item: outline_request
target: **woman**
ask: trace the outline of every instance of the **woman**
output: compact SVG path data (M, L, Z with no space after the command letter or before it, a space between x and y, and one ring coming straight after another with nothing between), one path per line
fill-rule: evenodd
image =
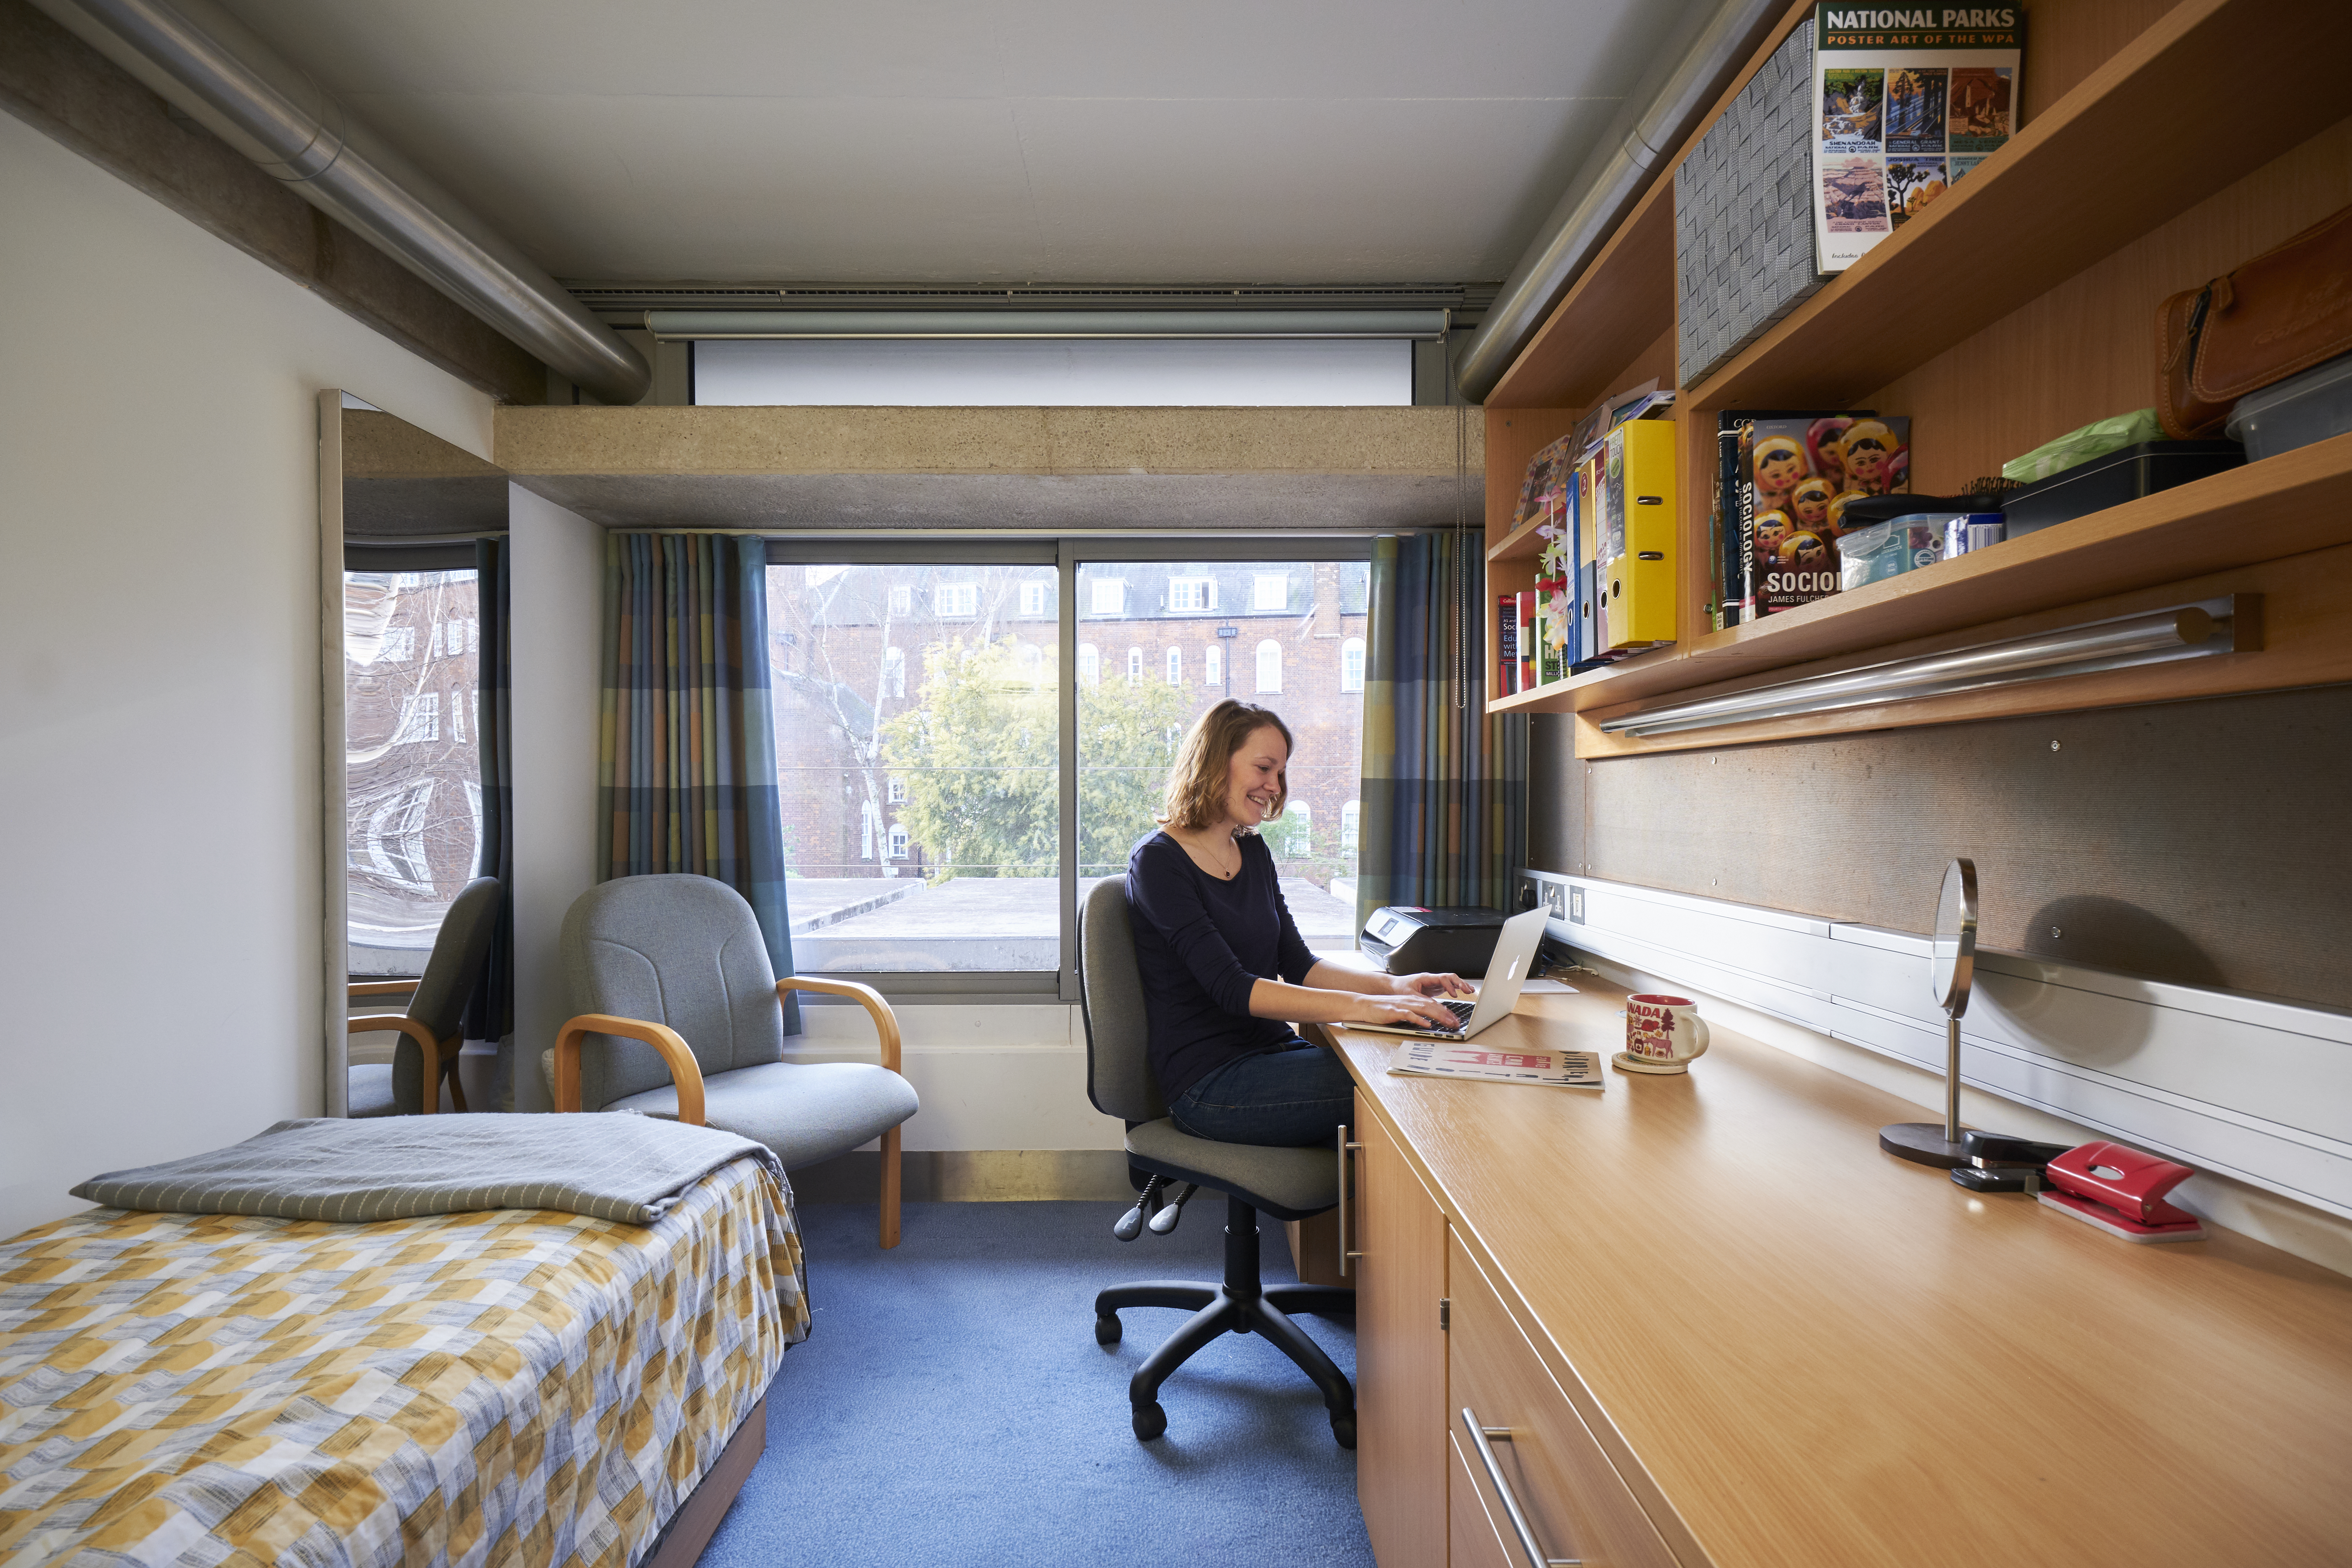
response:
M1355 1022L1454 1028L1455 1020L1434 998L1474 993L1452 973L1387 976L1318 960L1305 946L1279 892L1273 856L1255 830L1284 808L1291 733L1270 710L1227 699L1204 713L1185 736L1171 777L1162 827L1133 850L1126 884L1149 1018L1149 1058L1177 1127L1190 1134L1221 1142L1271 1145L1328 1143L1337 1126L1351 1119L1352 1080L1335 1055L1298 1038L1295 1024Z

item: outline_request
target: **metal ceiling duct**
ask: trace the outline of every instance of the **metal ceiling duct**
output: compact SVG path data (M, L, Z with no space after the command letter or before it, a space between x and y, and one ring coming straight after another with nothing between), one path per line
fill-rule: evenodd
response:
M644 357L572 298L555 280L348 112L308 74L279 55L212 0L34 0L37 5L311 203L348 226L446 295L605 403L635 404L651 384Z
M1648 187L1658 165L1677 148L1787 8L1784 0L1719 0L1679 54L1667 50L1639 83L1608 136L1582 164L1533 243L1509 275L1477 331L1460 351L1456 370L1463 395L1470 402L1484 402L1532 336Z

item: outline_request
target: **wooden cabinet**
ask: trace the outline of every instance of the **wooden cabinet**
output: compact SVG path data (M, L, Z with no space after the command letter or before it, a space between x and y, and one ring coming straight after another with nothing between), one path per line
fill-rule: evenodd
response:
M1675 1568L1674 1556L1476 1263L1457 1239L1450 1237L1447 1268L1452 1303L1448 1353L1449 1412L1454 1421L1452 1436L1474 1485L1466 1491L1457 1483L1450 1506L1452 1540L1477 1539L1480 1531L1499 1530L1515 1564L1527 1559L1496 1485L1507 1486L1547 1561L1575 1561L1594 1568ZM1467 1429L1472 1415L1488 1434L1496 1468L1491 1476Z
M1446 1562L1446 1337L1439 1318L1446 1287L1446 1225L1440 1206L1392 1139L1362 1111L1360 1095L1352 1167L1355 1208L1348 1236L1357 1301L1358 1495L1380 1568L1442 1568Z

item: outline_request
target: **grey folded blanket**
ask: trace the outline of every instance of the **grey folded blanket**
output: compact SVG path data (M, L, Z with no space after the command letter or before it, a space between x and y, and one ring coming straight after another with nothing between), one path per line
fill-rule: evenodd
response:
M102 1205L152 1212L240 1215L355 1223L501 1208L552 1209L644 1226L654 1224L704 1176L738 1158L758 1159L782 1180L782 1163L772 1151L752 1140L711 1129L629 1114L516 1114L476 1113L354 1120L323 1119L286 1121L241 1143L159 1165L98 1175L71 1189L71 1194Z

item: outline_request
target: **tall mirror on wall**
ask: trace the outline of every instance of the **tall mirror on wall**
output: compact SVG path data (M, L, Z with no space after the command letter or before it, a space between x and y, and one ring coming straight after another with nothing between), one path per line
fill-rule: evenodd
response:
M331 744L327 747L329 966L344 1005L341 1026L329 1029L329 1111L374 1117L437 1110L511 1109L511 837L507 478L501 469L347 393L333 395L341 501L325 586L340 607L340 647L327 638Z

